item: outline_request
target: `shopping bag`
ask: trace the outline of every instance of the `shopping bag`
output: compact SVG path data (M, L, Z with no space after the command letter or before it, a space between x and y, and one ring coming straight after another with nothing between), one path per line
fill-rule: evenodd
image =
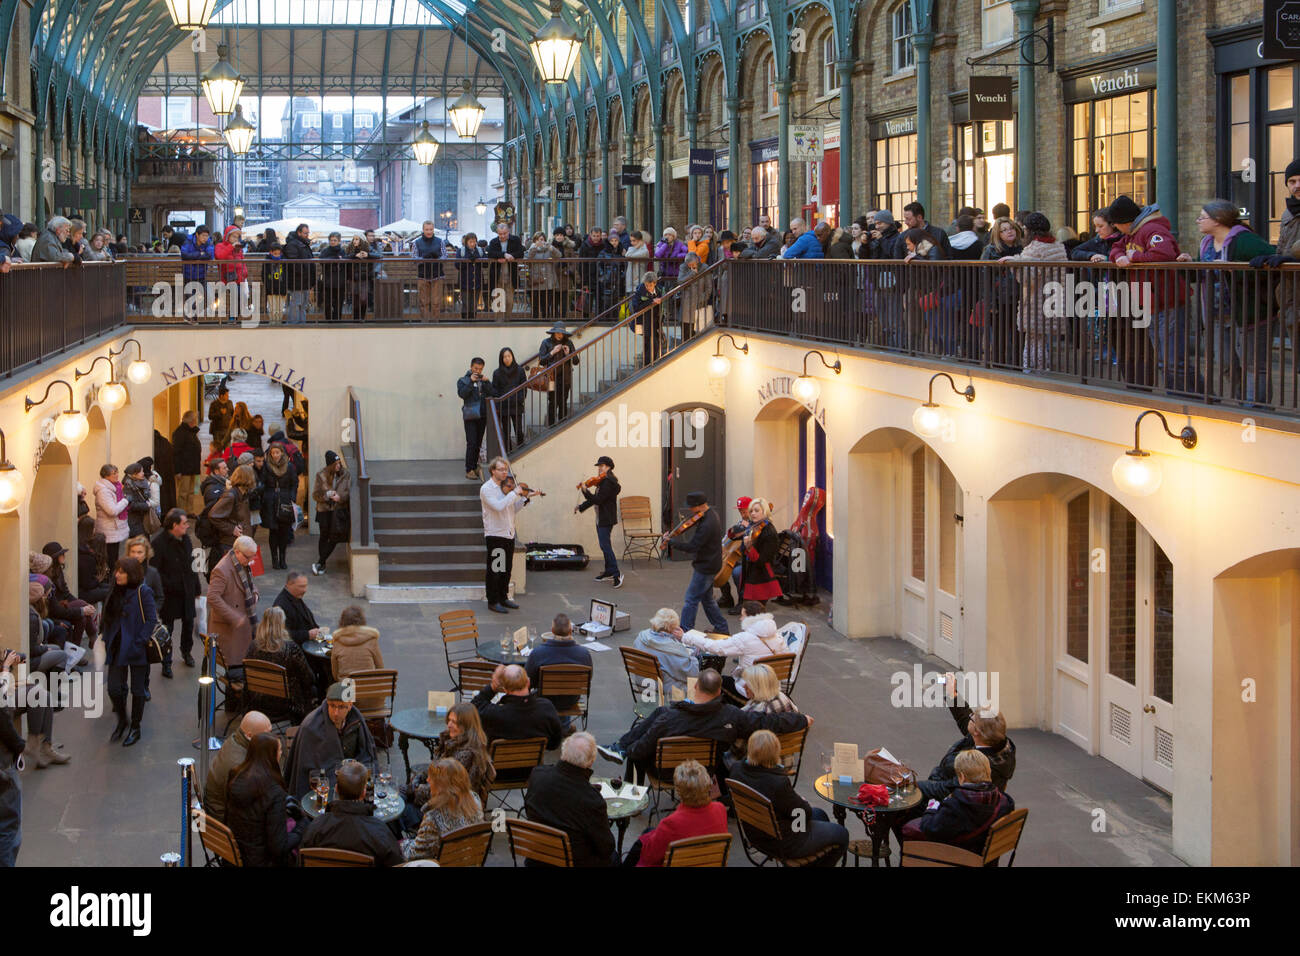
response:
M264 575L265 571L262 557L262 553L259 545L249 565L251 575L255 577Z

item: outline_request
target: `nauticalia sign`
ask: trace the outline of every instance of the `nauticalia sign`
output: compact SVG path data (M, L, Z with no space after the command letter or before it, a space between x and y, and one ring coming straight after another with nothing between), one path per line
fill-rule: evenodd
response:
M262 375L289 386L299 392L306 392L306 377L293 367L247 355L231 354L192 358L162 369L163 385L170 385L200 374L226 374L234 372L244 372Z

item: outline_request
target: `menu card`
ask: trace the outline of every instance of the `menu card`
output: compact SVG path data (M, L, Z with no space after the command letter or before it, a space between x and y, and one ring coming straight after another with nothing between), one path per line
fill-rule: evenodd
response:
M697 677L687 677L687 685L686 694L687 698L693 701L697 683Z
M436 713L441 716L445 716L449 710L456 702L456 696L454 692L450 692L428 691L428 710Z
M685 694L679 686L674 685L670 690L670 701L675 702L685 700Z
M833 779L843 782L851 782L861 778L863 765L859 755L858 745L854 743L842 743L838 742L834 744L831 774Z
M516 648L521 650L528 645L528 631L526 626L514 630L513 637L513 641Z

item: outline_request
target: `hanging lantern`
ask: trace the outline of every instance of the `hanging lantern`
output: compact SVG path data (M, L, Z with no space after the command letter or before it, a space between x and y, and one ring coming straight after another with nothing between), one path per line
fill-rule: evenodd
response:
M190 31L205 29L213 14L216 0L165 0L167 9L175 26L180 29Z
M218 46L218 61L208 70L201 75L201 86L214 115L225 116L233 112L244 87L245 80L228 61L228 46L223 43Z
M413 142L413 151L418 164L425 166L429 166L433 164L440 144L434 137L430 130L428 121L424 120L420 131L416 136Z
M482 216L487 212L487 205L484 199L480 198L480 200L476 203L475 208L477 215Z
M223 135L232 152L236 155L245 155L251 147L255 132L255 127L244 118L241 105L236 104L234 112L223 131ZM128 369L128 376L133 373ZM131 363L133 367L138 363Z
M544 84L561 84L566 82L576 65L582 41L577 32L561 18L561 0L551 0L550 6L551 18L535 35L528 46Z
M473 94L470 83L467 79L464 84L464 91L448 110L452 124L458 136L462 139L474 139L486 112L485 108Z

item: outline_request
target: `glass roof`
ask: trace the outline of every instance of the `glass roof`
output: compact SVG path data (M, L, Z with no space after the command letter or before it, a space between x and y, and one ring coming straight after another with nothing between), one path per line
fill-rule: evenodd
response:
M249 25L274 25L307 27L336 26L439 26L444 22L418 0L231 0L212 19L212 24L220 26ZM459 0L449 0L448 6L460 13L465 11L467 5Z

